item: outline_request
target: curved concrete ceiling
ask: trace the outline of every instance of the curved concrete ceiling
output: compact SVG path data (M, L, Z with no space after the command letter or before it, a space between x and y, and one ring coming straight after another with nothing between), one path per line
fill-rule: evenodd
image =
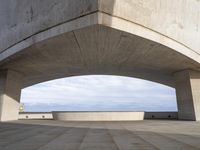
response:
M174 18L161 21L160 17L167 16L175 11L168 8L171 0L164 2L160 0L151 0L147 2L135 0L75 0L64 1L60 0L53 6L53 1L47 1L49 8L42 11L38 9L46 3L36 2L32 1L31 6L32 10L28 9L31 14L28 18L32 16L32 20L28 23L22 25L23 21L28 21L22 17L20 22L16 22L16 26L12 27L3 21L0 34L1 38L0 42L1 48L0 61L2 69L11 69L20 72L24 75L24 87L29 86L40 82L63 77L78 75L97 74L109 74L136 77L153 81L174 87L174 82L173 75L175 72L187 69L199 70L200 55L198 50L198 42L187 39L200 36L198 31L196 34L189 32L187 25L192 23L187 23L187 18L183 21L186 27L181 30L175 28L169 31L166 27L170 25L171 19L178 21L180 18L176 20L177 16L186 14L176 14ZM177 8L186 6L181 0L177 0ZM17 1L15 8L22 7L24 2ZM190 0L186 0L188 6L198 7L193 5L197 2L192 4ZM155 16L158 16L158 22L155 21ZM22 9L21 14L25 14ZM135 9L138 10L136 15ZM59 8L63 8L56 12ZM45 22L46 26L42 26ZM12 39L7 41L4 39ZM156 7L153 6L153 1ZM11 32L14 27L14 32ZM167 4L165 7L163 3ZM49 10L53 7L52 11Z

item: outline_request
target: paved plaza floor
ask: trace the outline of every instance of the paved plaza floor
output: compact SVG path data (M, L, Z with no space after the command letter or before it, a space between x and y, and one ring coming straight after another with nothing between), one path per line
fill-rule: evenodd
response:
M128 122L65 122L49 120L23 120L6 123L0 123L0 150L146 150L152 150L156 149L167 150L189 150L200 149L200 122L174 121L167 121L151 120Z

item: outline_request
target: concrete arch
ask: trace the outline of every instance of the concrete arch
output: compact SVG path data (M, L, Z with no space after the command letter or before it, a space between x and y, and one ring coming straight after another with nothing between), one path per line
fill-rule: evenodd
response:
M184 47L192 51L199 54L200 45L199 44L198 39L200 35L199 32L199 2L195 0L187 0L183 3L182 0L178 0L175 2L172 0L168 0L164 1L160 0L140 1L136 0L83 0L59 0L56 2L52 0L47 2L47 1L40 2L39 0L23 1L17 2L19 1L9 0L11 1L2 2L0 7L1 13L0 44L0 48L1 52L5 51L21 42L42 32L55 27L72 21L78 19L98 13L98 15L93 18L83 19L73 25L74 30L85 26L96 24L101 24L105 25L135 34L145 34L145 37L149 38L165 45L170 46L170 39L173 46L180 44L178 48L172 47L172 49L178 49L181 53L185 54L185 53L180 46ZM66 30L67 32L66 26L63 26L61 30ZM149 31L153 31L152 33L145 31L144 28ZM139 30L134 31L134 28L139 28ZM136 26L132 29L133 24ZM152 35L157 32L158 34ZM56 31L58 35L60 33ZM162 36L158 36L159 33ZM142 27L140 28L137 25Z
M140 78L157 82L174 87L174 79L173 74L178 71L188 69L197 69L199 63L192 59L180 53L175 50L161 44L140 36L129 33L100 24L95 24L82 28L62 33L59 35L54 35L42 40L40 38L47 37L44 35L52 35L49 33L57 33L51 29L32 37L25 42L19 43L16 47L27 46L26 42L28 43L28 47L20 50L2 61L1 68L6 69L14 70L23 74L24 76L24 86L30 86L39 82L69 76L89 74L109 74L127 76ZM28 42L29 40L35 43ZM165 58L162 56L168 56Z
M7 2L2 2L1 9L5 9L2 18L0 33L0 67L2 71L2 81L7 81L2 85L6 87L8 83L12 83L14 79L8 78L9 74L16 74L20 76L19 86L22 88L41 82L58 78L70 76L96 74L105 74L135 77L153 81L177 88L178 95L183 92L188 90L181 88L183 81L188 88L192 82L186 83L185 80L198 79L198 72L200 68L199 42L195 38L200 37L199 28L199 22L194 19L198 18L197 1L186 0L186 4L180 0L176 1L177 11L167 8L172 5L172 0L165 1L159 0L142 1L134 0L65 0L42 2L33 0L28 5L26 1L16 1L10 6L12 0ZM188 96L186 101L192 109L187 112L185 109L185 103L180 103L180 110L183 110L181 118L196 120L199 118L193 114L199 109L195 107L191 97L192 89L189 89ZM181 16L189 17L187 13L180 11L185 8L186 12L191 11L195 16L192 23ZM12 92L16 90L9 86L1 93ZM6 94L12 101L18 98L10 94ZM174 20L176 25L166 31ZM162 17L169 16L162 22ZM151 22L156 20L155 15L158 19L158 22ZM46 5L45 10L39 10ZM185 99L179 96L178 99L183 99L181 102ZM15 10L20 13L15 15ZM25 9L19 10L26 5ZM16 16L19 20L13 18ZM17 88L19 93L21 89ZM7 19L8 15L11 18ZM196 29L190 28L191 26ZM12 114L11 116L17 116Z
M82 32L85 37L90 34L90 38L85 42L95 42L99 45L107 46L107 53L110 53L110 44L117 44L117 42L123 42L118 44L118 49L116 54L118 58L116 59L122 59L119 65L130 63L128 59L137 59L135 58L128 58L136 52L135 56L142 58L147 51L151 49L150 55L143 58L144 62L137 62L137 64L133 65L136 62L133 62L131 68L127 68L128 73L125 68L120 73L117 70L113 73L117 75L122 75L136 77L153 81L168 85L174 87L173 73L182 70L189 69L193 69L197 70L199 66L198 59L198 55L194 52L181 44L174 41L156 32L150 30L138 25L126 21L122 26L116 26L119 22L118 18L112 17L108 19L106 14L96 13L91 15L80 18L64 24L57 26L45 31L32 36L8 49L0 55L2 69L10 69L24 74L27 78L24 82L24 86L29 86L38 82L42 82L48 79L54 79L67 76L83 74L104 74L104 72L95 70L82 71L75 73L70 73L66 75L66 72L63 73L59 71L55 73L50 72L50 76L41 75L42 69L37 75L33 68L24 66L27 62L32 60L33 64L39 60L30 58L28 57L37 51L40 55L42 51L52 51L51 48L45 47L42 45L53 46L70 48L71 43L63 42L64 38L71 39L71 42L74 42L74 47L78 48L77 54L82 55L81 49L88 49L86 45L80 45L79 40L81 40ZM107 33L111 34L110 38L113 43L102 43L102 39L106 39ZM149 68L150 62L146 61L146 57L150 57L153 61L149 60L154 64ZM95 49L94 55L98 51L98 47L88 47ZM81 57L85 56L76 56L70 55L71 58ZM106 74L113 74L111 71L105 71ZM57 43L60 39L61 45L56 45L55 41ZM84 51L86 56L91 51ZM129 47L120 47L124 45L129 44ZM168 56L166 59L162 59L163 55ZM89 19L93 23L91 24L87 24ZM78 65L85 64L81 60ZM106 22L103 20L109 20L110 25ZM139 64L144 64L144 66L135 66ZM41 58L43 63L46 58ZM54 69L46 68L49 70L55 71ZM28 75L29 70L33 71ZM142 48L142 53L138 52ZM178 49L172 49L173 46ZM60 55L64 54L66 52L62 52ZM157 62L154 60L156 59L160 60ZM130 33L126 30L130 29ZM43 50L39 48L43 46ZM103 63L107 63L105 59ZM162 63L163 60L167 63ZM99 64L99 67L104 67ZM86 24L82 23L86 21ZM132 29L135 32L131 32ZM155 56L155 59L151 58ZM117 19L117 22L114 20ZM19 63L15 62L19 61ZM108 62L108 64L112 62Z

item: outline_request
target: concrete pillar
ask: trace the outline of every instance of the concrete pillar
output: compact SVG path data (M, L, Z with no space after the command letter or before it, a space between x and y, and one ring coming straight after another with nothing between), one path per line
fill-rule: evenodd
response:
M182 120L192 120L199 121L200 119L200 72L193 71L189 70L184 70L186 71L182 71L175 74L175 78L176 82L175 81L177 99L178 111L178 118Z
M14 120L18 120L19 106L21 92L22 84L22 75L14 71L8 70L1 70L0 73L0 121L7 121Z

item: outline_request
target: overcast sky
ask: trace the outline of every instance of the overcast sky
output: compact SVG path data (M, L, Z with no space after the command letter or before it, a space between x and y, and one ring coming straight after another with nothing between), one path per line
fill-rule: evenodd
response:
M54 111L58 110L73 111L114 111L176 111L177 109L175 93L174 89L160 84L148 81L133 78L116 76L88 76L70 77L46 82L29 87L22 90L21 102L25 104L25 111Z

